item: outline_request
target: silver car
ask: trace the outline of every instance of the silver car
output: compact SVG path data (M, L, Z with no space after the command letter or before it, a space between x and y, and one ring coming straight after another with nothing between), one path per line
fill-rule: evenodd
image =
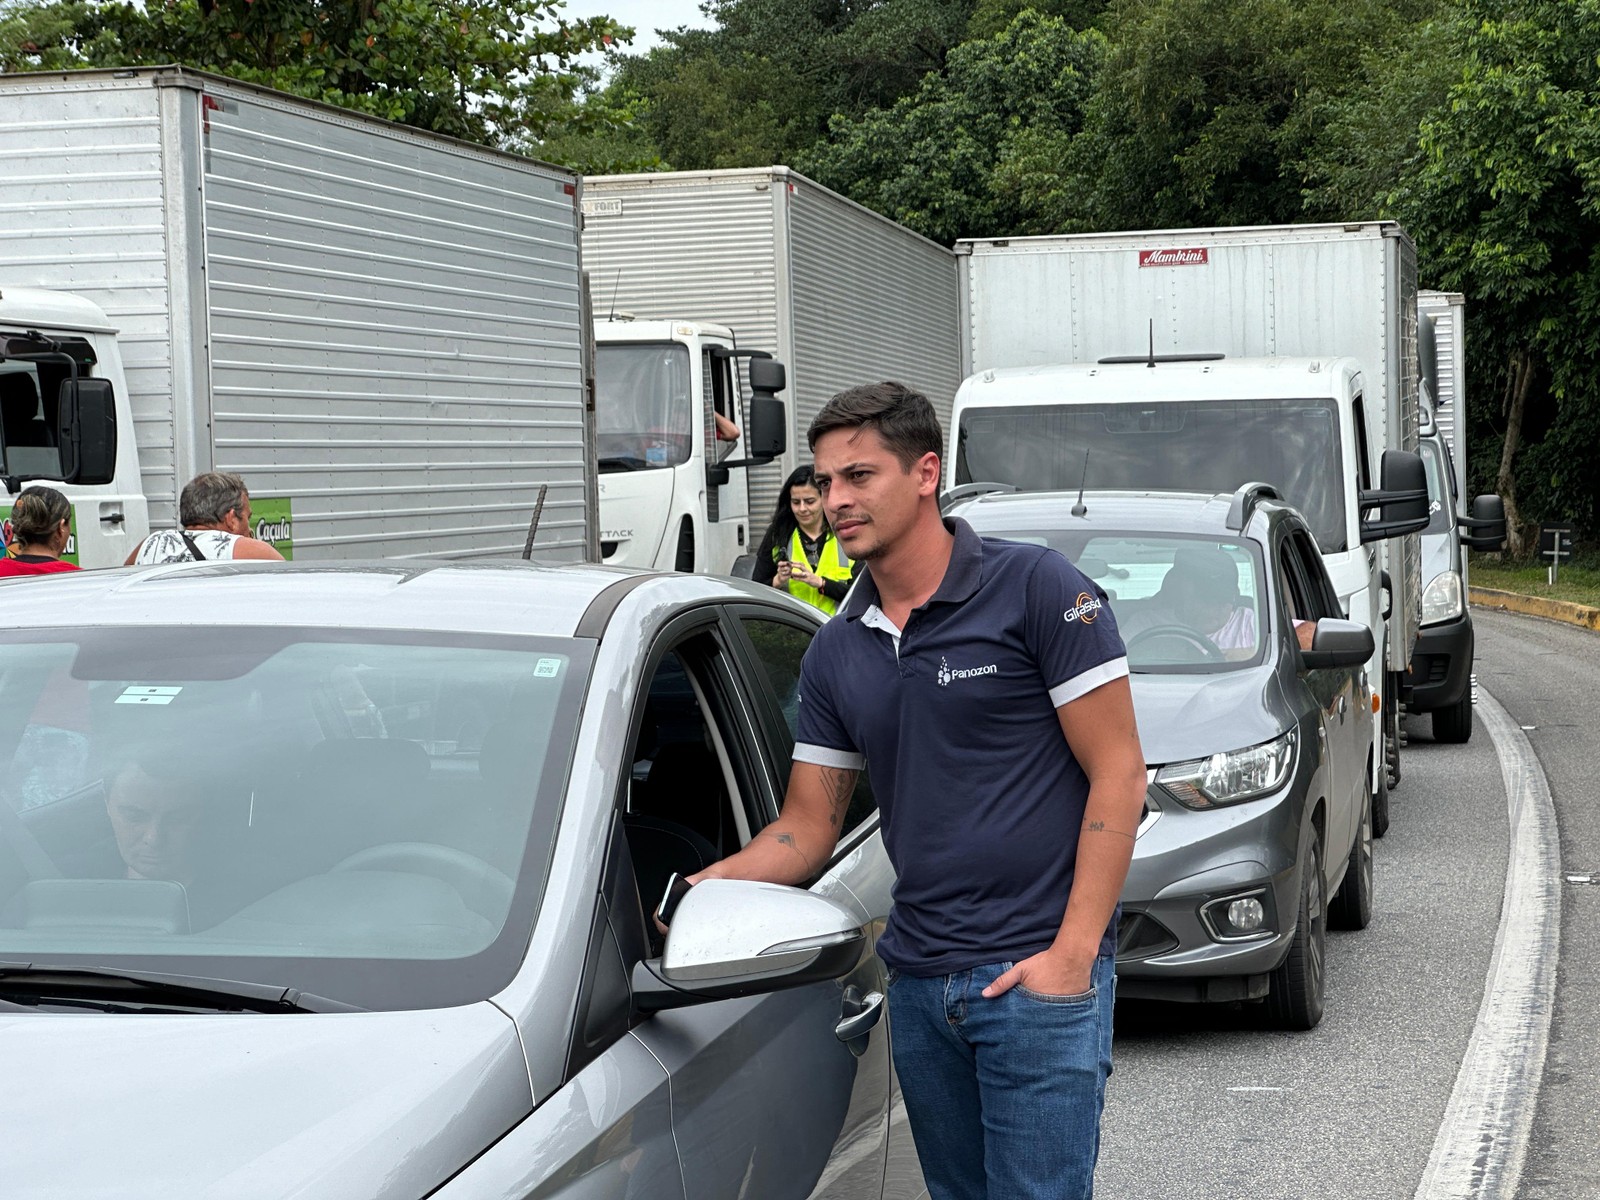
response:
M871 946L889 911L891 876L870 794L862 787L838 850L810 891L719 881L689 892L662 946L648 917L673 871L685 875L738 848L776 815L789 769L798 667L820 614L770 589L726 580L509 564L195 564L0 584L0 1056L5 1061L6 1196L295 1197L915 1197L923 1193L890 1071L884 975Z
M985 495L952 507L981 534L1048 544L1066 554L1105 594L1127 648L1138 728L1149 769L1147 799L1124 892L1117 951L1117 996L1192 1001L1260 1000L1263 1017L1276 1026L1308 1030L1324 1013L1326 928L1364 928L1372 915L1374 818L1387 793L1372 794L1371 688L1364 672L1374 641L1368 628L1345 620L1305 520L1264 485L1248 485L1233 495L1122 493ZM1085 593L1067 619L1095 619L1100 598ZM1301 626L1316 634L1310 649L1299 648Z

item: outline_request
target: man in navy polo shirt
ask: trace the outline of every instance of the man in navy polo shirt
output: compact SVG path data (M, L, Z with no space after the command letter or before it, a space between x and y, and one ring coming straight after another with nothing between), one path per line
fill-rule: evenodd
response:
M978 537L962 520L943 521L938 510L942 433L929 400L897 383L855 388L832 398L808 431L827 516L845 554L868 565L839 615L816 635L802 665L799 733L783 814L740 852L704 874L799 884L814 878L830 856L859 770L869 767L896 882L893 909L877 950L889 969L892 1050L925 1177L934 1200L1072 1200L1091 1196L1105 1081L1110 1071L1116 909L1142 810L1146 768L1136 732L1124 647L1098 589L1054 550Z

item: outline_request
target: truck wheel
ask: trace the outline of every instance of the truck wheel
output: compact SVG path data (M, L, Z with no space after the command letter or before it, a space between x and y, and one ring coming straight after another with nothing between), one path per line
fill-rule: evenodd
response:
M1373 837L1378 838L1385 836L1390 824L1390 815L1387 771L1378 772L1376 788L1371 797L1371 806Z
M1332 928L1351 930L1365 929L1371 921L1374 884L1372 803L1369 795L1363 798L1361 818L1350 853L1349 861L1343 881L1330 906L1329 923Z
M681 523L675 560L675 570L682 573L693 573L695 566L695 549L693 523L686 516Z
M1467 687L1458 703L1445 708L1436 710L1432 712L1432 730L1435 741L1442 743L1466 743L1471 738L1473 718L1471 688Z
M1267 1018L1272 1027L1302 1031L1314 1028L1322 1018L1325 986L1325 963L1326 909L1322 874L1320 837L1314 833L1309 856L1303 867L1296 930L1286 959L1271 975L1268 995L1265 1000Z

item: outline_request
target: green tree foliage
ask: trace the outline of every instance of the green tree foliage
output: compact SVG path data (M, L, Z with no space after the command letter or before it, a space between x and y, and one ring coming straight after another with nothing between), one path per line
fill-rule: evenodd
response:
M1061 185L1062 176L1049 148L1068 142L1078 130L1106 46L1100 33L1075 31L1066 21L1025 10L1000 34L964 43L951 52L944 73L928 73L917 90L888 107L870 110L858 118L835 117L829 141L800 158L799 168L832 187L934 239L948 241L967 235L1039 231L1030 217L1040 191Z
M719 28L668 33L664 47L624 59L612 86L642 98L637 117L664 161L681 170L788 163L826 134L830 118L888 104L917 86L926 74L943 70L949 51L963 39L975 0L711 0L708 9Z
M10 71L86 66L119 67L177 62L470 140L505 145L540 136L555 123L602 128L606 115L576 113L573 96L593 71L576 63L582 52L601 49L632 33L609 18L565 19L559 0L117 0L42 0L36 3L14 3L0 10L0 67Z
M1577 518L1592 530L1600 527L1600 484L1592 465L1600 434L1600 69L1600 5L1590 0L1461 0L1452 56L1464 65L1444 101L1420 120L1420 166L1400 180L1387 198L1390 209L1415 233L1429 282L1468 294L1479 420L1496 434L1478 440L1499 462L1479 465L1476 473L1498 483L1514 525L1518 516Z

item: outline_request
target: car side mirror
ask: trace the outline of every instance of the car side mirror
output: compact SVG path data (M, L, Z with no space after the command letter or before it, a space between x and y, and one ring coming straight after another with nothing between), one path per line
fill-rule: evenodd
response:
M1475 498L1471 503L1469 517L1457 517L1457 526L1473 532L1460 538L1462 544L1478 550L1497 551L1503 549L1507 538L1507 527L1503 502L1500 496L1495 494L1485 494Z
M708 879L690 888L676 907L662 957L636 964L631 982L635 1007L644 1014L724 998L754 995L840 978L858 963L866 938L857 916L833 901L799 889L749 881Z
M99 378L76 378L62 382L58 398L58 439L63 482L90 485L108 484L114 480L117 451L117 432L114 391L110 380Z
M1302 662L1307 669L1322 669L1355 667L1365 664L1372 658L1375 648L1375 641L1371 630L1363 623L1333 618L1324 618L1317 621L1311 649L1300 651Z
M1363 512L1374 507L1379 508L1379 517L1371 520L1363 519L1361 526L1362 544L1423 531L1430 522L1426 472L1420 455L1410 451L1386 450L1382 454L1379 491L1360 492L1358 501Z

